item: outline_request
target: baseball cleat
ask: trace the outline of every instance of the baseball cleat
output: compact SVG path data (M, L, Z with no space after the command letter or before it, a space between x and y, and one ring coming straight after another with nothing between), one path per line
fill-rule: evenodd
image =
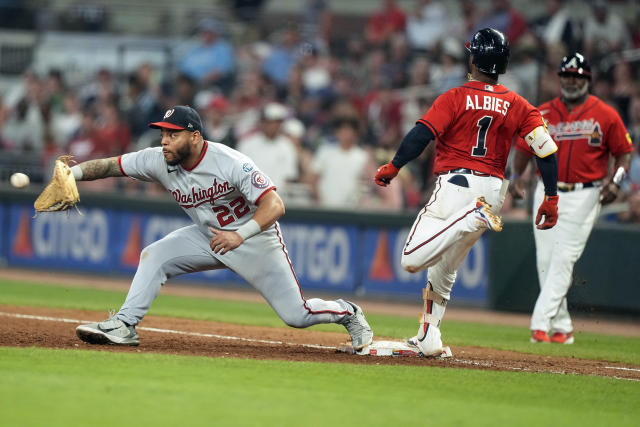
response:
M551 342L551 340L547 333L547 332L540 330L532 330L532 333L530 341L533 343L543 342L546 343Z
M478 220L488 228L493 231L498 232L502 230L503 222L500 216L492 212L491 207L486 201L484 197L478 197L476 201L476 206L475 210L478 214Z
M112 316L105 321L81 325L76 328L76 334L82 341L93 344L110 344L135 346L139 345L139 337L134 326L127 325L122 321L114 316Z
M574 342L573 332L566 333L560 332L556 332L551 336L550 341L554 343L567 344L573 344Z
M427 323L421 323L418 335L408 339L407 344L414 346L418 349L423 356L427 357L434 356L440 356L443 352L443 347L439 328ZM422 339L418 337L423 334L424 334Z
M372 343L373 339L373 332L366 319L361 308L357 305L348 301L343 301L353 307L354 310L354 314L349 316L345 316L343 321L341 323L347 330L351 338L352 347L356 350L360 350Z

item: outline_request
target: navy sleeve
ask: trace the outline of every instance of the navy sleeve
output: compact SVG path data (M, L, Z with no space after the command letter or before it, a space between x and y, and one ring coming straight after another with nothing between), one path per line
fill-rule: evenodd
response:
M535 157L538 169L540 172L545 188L545 194L549 196L553 196L557 195L557 187L558 165L556 152L543 158Z
M393 165L398 169L402 167L410 161L418 157L423 151L434 137L434 135L430 129L425 125L418 122L404 137L397 152L392 161Z

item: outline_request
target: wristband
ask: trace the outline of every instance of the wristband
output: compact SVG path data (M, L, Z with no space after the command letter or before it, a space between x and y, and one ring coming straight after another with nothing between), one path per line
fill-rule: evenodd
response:
M82 180L83 174L83 172L79 165L74 165L74 166L70 168L74 177L76 181L78 181Z
M619 166L615 173L613 177L612 182L617 185L620 186L621 181L626 177L626 172L624 168L625 167Z
M236 231L243 239L243 241L248 239L252 237L261 232L261 227L253 218L236 230Z
M519 178L522 175L515 173L514 173L510 176L510 180L513 181Z

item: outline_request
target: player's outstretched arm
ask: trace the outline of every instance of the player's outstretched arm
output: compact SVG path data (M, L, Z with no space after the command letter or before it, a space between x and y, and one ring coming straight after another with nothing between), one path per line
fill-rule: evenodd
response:
M410 161L416 158L422 153L434 136L430 129L424 124L418 123L404 137L398 150L392 161L387 164L379 167L373 181L380 186L387 186L390 182L398 173L400 168Z
M210 240L210 246L213 251L221 255L240 246L243 242L271 226L285 213L285 209L283 201L275 191L270 191L262 196L258 204L258 208L255 213L252 219L243 225L236 231L230 231L222 230L210 227L210 231L215 235Z
M87 161L74 166L71 169L75 177L76 181L88 181L106 178L109 177L119 177L124 176L118 164L118 157L110 157L112 158L96 159Z

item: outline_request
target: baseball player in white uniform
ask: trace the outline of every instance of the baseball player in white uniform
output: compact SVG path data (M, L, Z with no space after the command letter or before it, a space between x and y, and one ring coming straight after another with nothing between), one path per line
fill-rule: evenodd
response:
M81 340L95 344L139 345L139 338L135 327L144 317L164 283L170 278L187 273L222 268L231 268L259 291L283 321L289 326L302 328L321 323L338 323L345 326L355 349L361 349L372 343L373 333L360 308L354 303L342 300L331 301L304 298L287 252L277 220L284 214L285 208L269 178L259 170L250 158L224 145L203 140L201 119L194 109L186 106L176 106L165 113L163 120L148 126L161 129L162 135L161 147L154 147L116 157L86 161L71 168L77 181L125 176L144 181L154 181L163 184L195 224L174 231L142 251L138 267L125 301L120 310L105 321L78 326L76 332Z

